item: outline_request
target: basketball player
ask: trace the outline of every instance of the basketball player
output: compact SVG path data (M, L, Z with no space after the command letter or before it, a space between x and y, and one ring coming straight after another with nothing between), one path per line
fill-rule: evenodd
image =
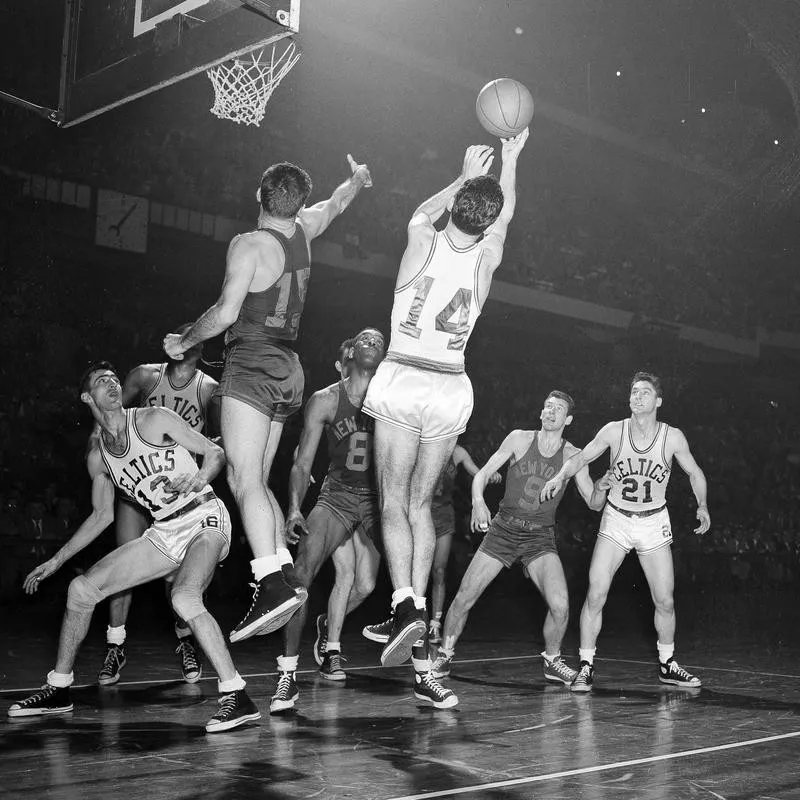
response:
M69 688L73 682L73 666L79 649L87 633L95 606L108 596L174 573L171 598L174 611L188 624L219 676L220 707L206 725L208 733L226 730L260 718L260 713L245 693L245 683L235 668L218 625L201 601L217 565L228 553L231 538L229 512L208 485L225 463L224 452L174 412L162 407L123 409L121 384L110 364L102 361L91 366L80 381L81 400L88 406L102 432L91 441L86 462L92 482L92 513L63 547L52 558L35 568L25 579L24 588L29 594L37 591L39 583L99 536L114 519L114 486L153 515L154 522L142 536L114 550L70 583L55 668L42 689L8 708L9 717L65 713L73 709ZM202 468L198 468L192 453L202 457Z
M374 421L360 411L368 385L385 353L384 336L376 329L367 329L356 335L347 377L315 393L306 407L305 420L298 453L290 475L289 502L286 525L287 540L299 540L295 571L302 585L308 588L324 563L344 542L359 536L361 550L366 550L365 568L373 588L381 556L372 542L377 536L380 515L372 461ZM277 689L270 706L271 714L293 708L298 695L295 674L297 668L300 639L305 621L305 608L301 608L283 628L284 654L278 657L279 675ZM320 671L323 678L339 681L347 678L341 664L340 636L345 614L354 609L365 597L352 595L344 613L328 619L326 646ZM330 465L318 499L306 522L300 510L308 487L310 471L323 431L327 434Z
M685 436L680 430L657 420L657 413L663 401L660 378L650 373L637 371L631 382L629 419L607 423L584 449L569 459L560 470L542 489L543 501L552 498L561 491L563 483L608 450L612 453L610 469L600 484L608 495L590 565L589 586L580 621L580 668L571 688L578 693L591 691L593 684L595 647L602 623L602 613L613 578L628 552L635 548L654 602L660 682L692 688L701 686L701 681L678 664L674 657L674 641L676 622L674 607L674 575L671 551L672 531L666 503L666 492L674 458L689 477L698 505L696 534L705 534L710 528L710 516L706 504L707 486L704 474L694 459Z
M217 429L219 420L219 401L213 397L218 382L197 367L203 352L203 344L198 344L185 353L183 360L156 364L141 364L129 372L124 381L122 393L122 407L165 407L177 412L195 431L202 432L210 418ZM130 608L132 592L128 590L111 597L109 603L109 624L106 635L107 647L103 665L98 674L98 684L111 685L120 680L120 673L126 662L126 623ZM141 536L150 524L150 517L140 506L127 501L121 494L116 503L115 525L116 545L120 546ZM178 639L177 653L184 679L187 683L196 683L202 676L202 663L191 630L185 621L175 618L175 632ZM176 329L181 335L191 327L187 324ZM169 594L171 588L167 580L165 586Z
M528 135L527 129L515 138L503 141L500 182L488 174L493 158L493 148L475 145L467 149L461 174L453 183L418 206L408 226L408 242L399 268L391 320L391 339L387 355L371 383L362 409L375 418L375 463L380 498L384 545L392 584L393 630L380 655L383 665L404 664L416 642L427 633L425 599L435 542L430 506L437 482L471 414L473 403L471 384L464 371L464 348L489 292L492 276L502 260L504 242L515 204L516 162ZM457 704L457 697L434 679L424 641L414 650L415 696L440 708ZM438 233L433 224L449 206L452 213L445 229Z
M556 510L563 496L566 484L548 501L540 502L540 492L546 481L560 470L565 460L579 451L563 438L564 428L573 421L574 402L570 395L555 389L546 397L540 416L540 430L513 430L472 481L472 527L485 535L463 578L445 621L443 642L433 667L434 674L438 679L449 674L456 643L465 625L470 610L503 567L509 568L519 561L546 602L548 609L543 629L545 650L542 654L545 680L570 685L577 674L561 657L561 646L569 618L568 590L564 573L556 546L554 526ZM492 520L484 499L484 490L488 477L509 460L505 492L497 515ZM605 493L594 486L586 467L575 474L576 486L588 507L600 511L605 501Z
M298 356L285 344L297 338L310 272L310 245L371 181L367 166L357 164L348 154L352 176L337 188L329 199L305 209L312 186L308 173L293 164L281 163L269 167L263 175L257 195L260 211L256 230L234 237L228 249L225 278L219 299L183 334L168 334L163 341L166 353L176 360L196 344L226 331L225 365L218 392L221 397L221 429L228 459L227 478L240 510L244 529L254 556L252 566L256 587L251 608L229 637L234 642L278 629L304 603L308 593L294 578L291 557L283 539L283 514L267 483L285 420L301 406L304 379Z

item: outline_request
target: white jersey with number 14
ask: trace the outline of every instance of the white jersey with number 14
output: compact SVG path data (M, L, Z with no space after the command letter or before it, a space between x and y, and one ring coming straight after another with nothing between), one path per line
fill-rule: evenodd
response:
M387 355L391 359L426 368L448 372L461 372L464 368L464 350L481 310L478 299L478 274L484 247L478 242L462 249L454 244L444 230L435 234L430 250L421 269L411 280L396 288L391 320L391 339Z

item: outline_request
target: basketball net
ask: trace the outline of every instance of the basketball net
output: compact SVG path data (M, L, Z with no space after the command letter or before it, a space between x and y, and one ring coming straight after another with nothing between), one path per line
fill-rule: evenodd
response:
M269 56L265 55L266 48L221 63L207 70L207 74L213 85L215 97L211 112L218 117L242 124L259 126L265 115L266 106L274 90L299 59L300 54L292 40L280 55L276 55L276 44L273 44Z

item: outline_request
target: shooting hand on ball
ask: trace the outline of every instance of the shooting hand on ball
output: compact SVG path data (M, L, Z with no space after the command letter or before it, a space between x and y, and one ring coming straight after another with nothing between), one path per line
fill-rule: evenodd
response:
M529 128L526 127L524 130L514 137L502 139L502 156L504 160L517 157L524 147L529 135Z

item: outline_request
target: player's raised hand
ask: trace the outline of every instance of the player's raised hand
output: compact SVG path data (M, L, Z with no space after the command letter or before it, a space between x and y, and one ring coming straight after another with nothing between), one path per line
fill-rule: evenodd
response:
M471 530L475 532L485 533L488 529L491 521L491 516L488 508L484 501L474 501L472 506L471 523Z
M40 581L45 579L57 571L59 565L52 559L50 559L35 568L26 576L23 585L24 591L28 594L32 594L38 590Z
M182 335L180 334L168 333L163 340L163 348L166 354L172 359L178 361L183 359L183 355L186 349L182 342Z
M560 491L564 481L557 475L546 482L540 493L540 499L542 503L551 499Z
M502 475L498 472L493 472L489 477L487 481L488 484L498 484L502 482Z
M516 158L524 147L529 135L529 128L526 127L523 131L516 136L502 140L502 156L504 160L511 158Z
M288 544L296 544L300 539L301 535L309 535L310 533L304 516L298 511L290 510L285 523L285 536Z
M368 166L365 164L359 164L353 159L352 155L348 153L347 156L347 160L352 172L352 177L361 182L362 186L369 189L373 184L370 172Z
M697 508L696 516L700 524L697 528L694 529L694 533L698 535L703 535L710 529L711 521L710 515L707 508L704 505Z
M486 175L491 167L494 159L494 148L484 145L473 145L467 148L462 169L462 176L464 180Z

